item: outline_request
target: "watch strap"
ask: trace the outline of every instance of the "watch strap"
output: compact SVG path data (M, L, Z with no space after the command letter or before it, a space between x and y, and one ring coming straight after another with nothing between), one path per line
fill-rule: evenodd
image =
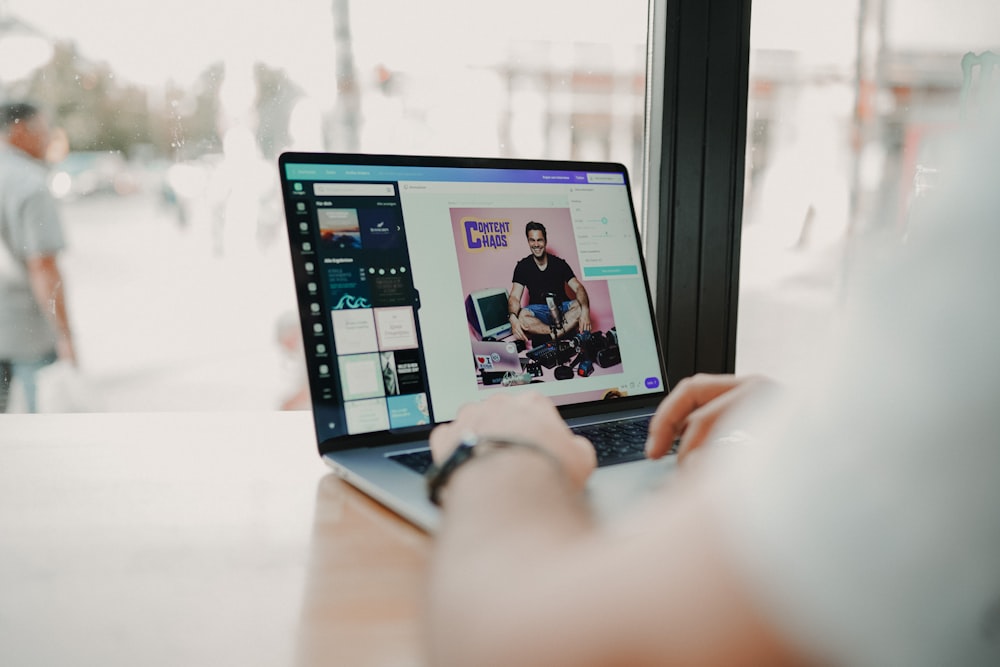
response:
M465 436L440 466L432 464L426 474L428 497L433 504L439 506L441 490L456 470L463 464L472 458L475 452L474 448L477 443L476 438Z
M556 466L561 467L558 461L551 453L534 443L526 441L501 437L477 436L473 434L466 434L461 439L456 447L440 466L433 463L425 475L429 500L434 504L440 506L440 493L458 468L485 450L492 451L498 448L519 447L526 448L537 452L551 459Z

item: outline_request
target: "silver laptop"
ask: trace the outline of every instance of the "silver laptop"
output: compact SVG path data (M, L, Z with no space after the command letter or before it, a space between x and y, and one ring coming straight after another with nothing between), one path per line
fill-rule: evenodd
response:
M320 454L338 475L417 525L432 531L438 511L427 499L424 472L431 461L426 442L433 425L451 420L462 404L501 392L537 391L551 398L570 425L594 441L600 464L588 488L598 512L614 512L662 481L673 462L644 460L643 450L648 418L668 390L626 169L621 164L499 159L304 153L284 153L278 161ZM524 336L516 336L509 317L515 311Z

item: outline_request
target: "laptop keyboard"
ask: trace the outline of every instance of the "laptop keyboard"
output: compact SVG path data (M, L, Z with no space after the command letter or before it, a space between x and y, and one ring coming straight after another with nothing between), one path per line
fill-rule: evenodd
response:
M644 449L650 417L646 416L633 419L627 419L576 427L570 430L589 439L595 447L599 467L624 462L640 460L646 457ZM425 473L431 464L430 450L419 450L394 454L389 458L421 474ZM677 445L676 441L670 453L675 453Z
M650 416L639 418L613 421L572 428L573 432L590 440L596 450L598 467L625 462L645 459L645 446Z
M413 451L390 455L389 458L421 474L426 473L432 462L431 454L429 449Z

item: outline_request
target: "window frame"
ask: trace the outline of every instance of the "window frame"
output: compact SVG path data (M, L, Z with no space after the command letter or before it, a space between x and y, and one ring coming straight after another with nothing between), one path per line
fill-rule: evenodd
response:
M668 376L672 383L699 372L732 373L735 369L740 247L744 187L750 44L751 0L651 0L647 78L647 192L644 204L644 231L654 306Z

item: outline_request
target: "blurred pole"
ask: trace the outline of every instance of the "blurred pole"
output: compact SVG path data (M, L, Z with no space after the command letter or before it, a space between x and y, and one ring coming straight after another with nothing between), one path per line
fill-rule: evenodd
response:
M6 0L0 0L0 40L9 31L12 23L12 19L8 17L9 13ZM6 86L3 75L0 75L0 103L4 103L7 97Z
M881 147L872 143L881 141L878 123L878 99L883 84L881 64L884 46L885 14L886 0L859 0L855 71L855 99L852 122L852 157L848 230L848 237L859 231L859 226L868 208L867 185L863 176L864 162L870 150L877 150Z
M349 0L332 0L332 9L336 66L337 98L333 114L334 118L333 137L327 136L327 149L357 153L359 146L360 92L358 86L353 56L349 9Z

